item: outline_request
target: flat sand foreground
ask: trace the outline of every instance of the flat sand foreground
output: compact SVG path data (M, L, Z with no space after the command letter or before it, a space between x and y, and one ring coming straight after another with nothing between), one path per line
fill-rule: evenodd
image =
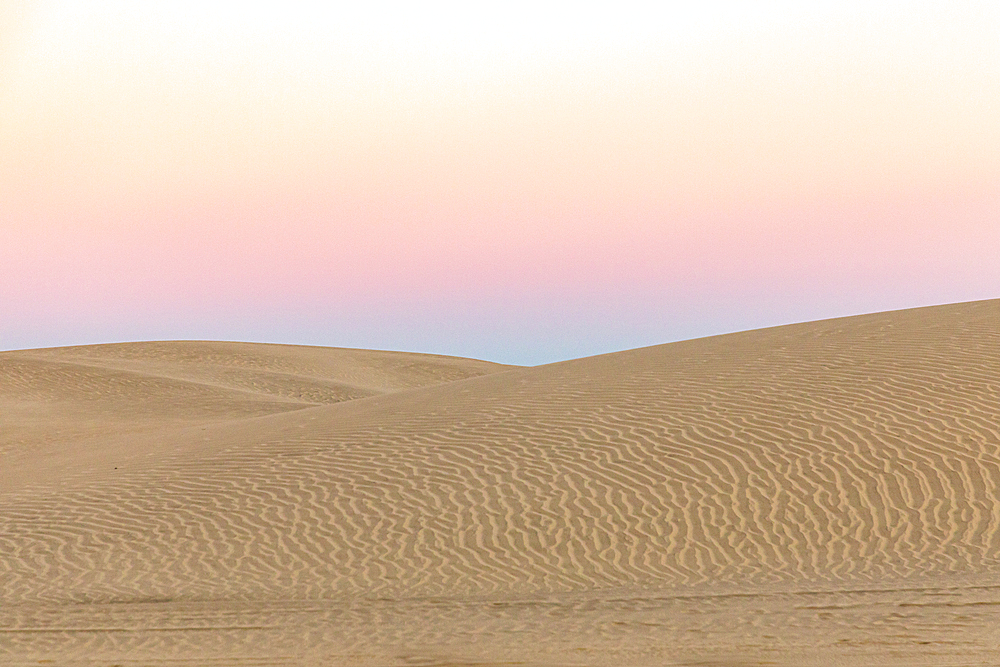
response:
M238 343L174 342L103 345L0 353L0 665L85 665L1000 665L1000 301L985 301L822 321L695 340L528 368L431 355Z

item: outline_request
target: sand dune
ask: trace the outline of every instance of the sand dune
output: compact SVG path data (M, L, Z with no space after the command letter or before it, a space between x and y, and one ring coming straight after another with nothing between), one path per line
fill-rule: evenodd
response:
M0 493L0 653L28 665L43 659L156 663L183 660L312 664L871 664L989 664L1000 649L1000 343L1000 302L990 301L863 316L727 335L530 368L513 368L445 357L226 343L154 343L0 353L4 429L5 485Z
M184 341L83 346L0 353L0 457L9 462L0 471L0 493L44 477L65 483L68 474L90 469L97 473L108 460L122 463L134 457L153 458L163 449L155 445L173 428L222 422L288 411L446 382L503 370L504 366L473 360L431 355L278 345ZM153 438L142 443L134 438L145 433ZM194 447L193 455L202 452L204 447Z

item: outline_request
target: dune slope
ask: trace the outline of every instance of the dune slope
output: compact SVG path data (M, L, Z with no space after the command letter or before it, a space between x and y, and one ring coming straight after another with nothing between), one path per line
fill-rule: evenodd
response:
M157 443L187 443L184 456L132 464L124 474L97 476L66 488L42 484L0 496L0 590L7 605L90 605L269 603L351 607L447 600L452 604L510 605L519 600L562 600L563 610L592 605L572 618L600 616L586 636L613 636L611 617L655 613L657 632L681 632L676 597L719 600L735 595L757 600L729 619L744 630L730 647L741 656L791 595L871 595L935 589L993 610L993 597L968 599L969 591L989 591L1000 571L1000 302L990 301L863 316L734 334L468 378L421 388L265 415L236 413L230 420L155 433ZM781 636L858 604L839 602L768 630L777 644ZM863 650L891 652L923 641L907 626L892 647L876 643ZM996 637L965 615L980 650L992 649ZM536 625L535 636L550 637L562 617L544 609L553 623ZM625 648L591 655L593 664L617 662ZM664 653L652 649L631 659L663 665ZM873 632L871 618L852 618L858 632ZM893 600L884 620L913 600ZM149 435L138 434L130 446L141 449ZM453 628L474 613L449 616ZM805 651L812 640L800 638L796 651Z

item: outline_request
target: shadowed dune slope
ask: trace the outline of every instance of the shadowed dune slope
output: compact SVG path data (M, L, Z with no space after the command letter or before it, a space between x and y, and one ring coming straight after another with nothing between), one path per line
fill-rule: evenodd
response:
M990 301L863 316L740 333L498 373L419 389L160 434L160 441L197 439L205 448L62 489L45 485L0 497L0 589L4 602L386 597L534 594L608 589L838 587L932 578L997 576L1000 564L1000 302Z

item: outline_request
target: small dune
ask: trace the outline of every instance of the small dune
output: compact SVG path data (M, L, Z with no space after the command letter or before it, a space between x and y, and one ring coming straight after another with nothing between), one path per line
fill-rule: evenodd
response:
M1000 652L1000 334L1000 301L983 301L814 322L681 342L530 368L430 355L241 343L175 342L117 344L0 353L0 659L15 664L88 664L543 665L988 665Z
M79 346L0 353L0 456L9 463L0 470L0 494L42 477L65 481L68 474L80 474L81 467L100 470L105 460L120 463L135 457L155 458L160 450L156 445L172 428L204 425L290 411L452 381L507 369L499 364L435 355L282 345L180 341ZM137 438L141 433L150 436L142 445Z

